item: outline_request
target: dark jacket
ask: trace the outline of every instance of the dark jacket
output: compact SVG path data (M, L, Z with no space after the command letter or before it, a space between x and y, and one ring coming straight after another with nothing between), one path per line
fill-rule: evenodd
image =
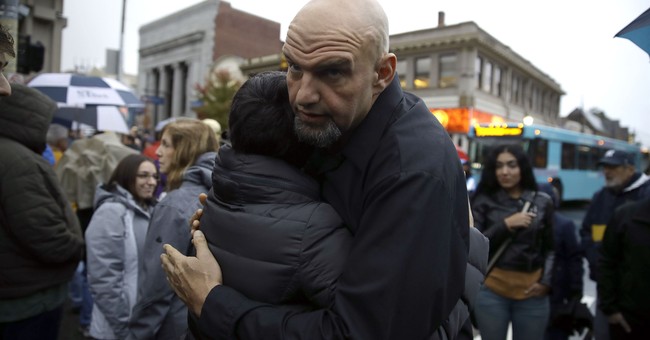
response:
M411 94L403 93L396 76L393 81L378 97L367 116L353 132L341 152L327 157L318 168L323 182L323 195L343 219L354 237L350 253L338 282L333 305L329 308L298 314L288 306L273 306L251 300L229 287L222 285L215 287L206 299L199 322L200 327L215 338L268 339L293 338L316 339L326 338L383 339L429 339L446 320L462 296L467 265L469 222L465 178L454 146L445 130L430 112L422 100Z
M212 186L211 175L216 153L209 152L200 156L196 162L186 170L181 186L177 189L169 192L156 206L153 212L145 241L143 255L139 262L138 279L138 295L129 324L129 334L128 339L178 339L187 333L187 308L174 292L166 281L164 272L161 266L160 255L163 251L162 246L167 243L187 255L190 244L189 220L193 213L201 207L198 198L199 193L207 193Z
M0 314L10 302L20 305L31 297L67 283L71 278L83 253L84 245L80 228L66 197L60 188L52 167L41 155L45 147L45 138L56 104L40 92L24 86L12 84L12 96L0 98L0 198ZM15 312L8 317L18 319L36 315L54 307L44 305L42 301L24 315ZM52 299L62 303L65 295Z
M601 275L598 285L598 293L599 307L607 316L617 312L621 312L627 320L631 321L635 324L647 324L650 320L650 291L648 290L650 281L650 199L646 198L638 202L626 204L617 209L608 226L602 242L600 263Z
M547 270L553 267L554 246L553 241L553 203L550 197L544 192L523 191L520 199L513 199L502 189L491 195L479 193L473 199L472 206L476 227L484 233L490 240L490 259L508 238L513 237L513 240L495 264L497 268L526 272L531 272L541 268L545 269L540 282L551 287L552 270ZM525 201L533 203L529 211L537 214L530 226L513 232L509 231L505 224L505 218L517 212L521 211Z
M641 173L635 173L623 190L619 191L615 191L605 187L594 194L589 207L584 217L580 233L585 254L589 263L590 273L590 278L598 283L599 275L599 266L600 248L605 229L609 222L616 208L626 203L631 202L650 197L650 177Z
M212 174L213 186L201 220L201 226L212 252L219 260L225 285L236 289L251 299L274 304L305 304L325 308L332 304L335 285L345 263L352 239L338 215L330 205L320 201L318 184L315 180L281 160L259 155L237 153L227 145L221 149Z
M583 252L578 239L578 231L574 222L568 218L556 212L554 215L554 238L555 252L550 301L554 305L568 300L573 297L582 295L583 287Z

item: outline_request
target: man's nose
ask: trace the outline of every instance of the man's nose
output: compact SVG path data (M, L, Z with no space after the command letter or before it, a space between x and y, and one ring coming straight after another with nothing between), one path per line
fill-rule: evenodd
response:
M304 73L301 78L295 85L299 86L296 96L295 100L295 104L302 106L308 106L318 102L320 98L318 90L318 81L314 77L309 74Z

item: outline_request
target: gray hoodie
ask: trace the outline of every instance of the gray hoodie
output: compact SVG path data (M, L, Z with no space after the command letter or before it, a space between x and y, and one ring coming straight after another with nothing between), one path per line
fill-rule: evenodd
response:
M168 193L155 208L146 237L143 259L139 266L138 300L133 310L133 315L130 322L128 339L178 339L187 333L187 309L183 302L177 297L167 282L160 261L160 255L163 251L162 244L169 244L186 254L190 244L189 220L193 213L201 207L197 197L201 193L208 193L212 185L211 175L217 153L209 152L200 156L196 163L188 169L184 175L181 187Z
M95 211L86 232L88 280L90 290L94 300L90 330L91 336L98 339L124 339L127 334L128 321L136 299L138 274L138 262L139 254L143 248L146 231L153 208L144 209L137 204L130 193L118 185L111 191L105 186L98 186L95 195Z

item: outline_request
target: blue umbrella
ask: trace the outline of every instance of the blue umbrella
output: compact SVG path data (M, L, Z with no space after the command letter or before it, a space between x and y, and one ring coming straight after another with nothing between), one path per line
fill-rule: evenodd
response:
M614 36L628 39L650 55L650 8L649 8Z

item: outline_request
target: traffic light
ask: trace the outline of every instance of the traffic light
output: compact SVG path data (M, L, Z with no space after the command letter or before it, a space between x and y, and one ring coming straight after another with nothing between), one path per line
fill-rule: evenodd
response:
M45 46L40 42L31 43L31 39L29 35L19 35L18 41L17 62L16 69L18 73L24 74L28 74L31 72L38 72L42 70L44 62Z

